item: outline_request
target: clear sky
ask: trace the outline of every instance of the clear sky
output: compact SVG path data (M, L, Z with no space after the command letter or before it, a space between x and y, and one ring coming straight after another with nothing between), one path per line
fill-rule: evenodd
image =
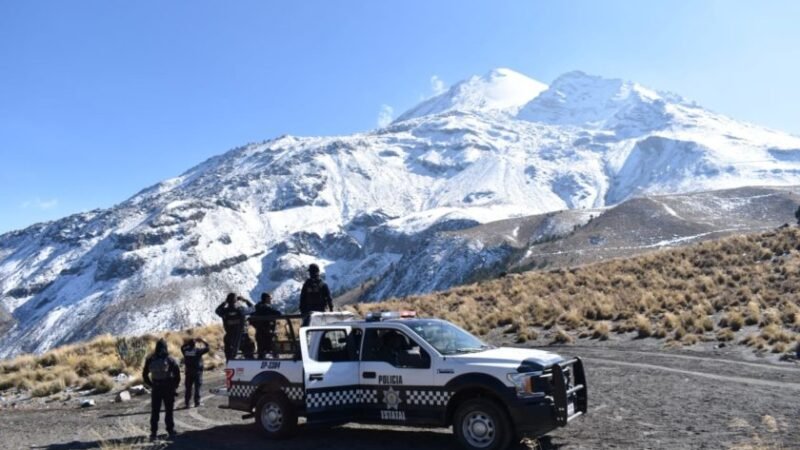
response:
M347 134L374 128L380 119L400 114L437 88L498 67L509 67L546 83L571 69L637 81L654 88L673 91L732 117L800 135L800 1L698 0L409 1L135 1L108 0L50 1L0 0L0 232L98 207L110 207L147 186L176 175L207 158L239 145L284 134L309 135Z

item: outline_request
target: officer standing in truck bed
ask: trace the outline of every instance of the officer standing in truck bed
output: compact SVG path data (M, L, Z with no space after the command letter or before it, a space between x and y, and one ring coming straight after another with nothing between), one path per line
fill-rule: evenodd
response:
M300 312L304 317L303 322L303 326L307 326L310 321L310 315L314 312L324 312L327 308L331 311L333 311L332 299L328 285L320 278L320 267L316 264L310 264L308 269L309 277L305 282L302 287L300 298Z
M254 354L255 346L247 332L246 316L252 314L252 310L253 303L248 300L238 296L234 293L229 293L225 301L216 308L216 314L222 318L225 332L224 341L226 360L230 360L235 358L238 351L242 351L246 359L254 359ZM243 302L247 305L240 305L239 302ZM237 341L239 344L237 348Z

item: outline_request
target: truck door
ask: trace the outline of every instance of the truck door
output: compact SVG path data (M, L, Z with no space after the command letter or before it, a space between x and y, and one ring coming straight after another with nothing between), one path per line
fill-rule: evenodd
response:
M431 356L428 350L402 329L387 327L385 328L366 328L360 368L360 380L365 398L372 400L365 403L363 411L364 418L371 421L390 423L411 423L428 424L436 422L446 404L442 395L433 385L433 377L431 367Z
M311 327L301 330L301 349L304 368L305 401L308 422L331 422L344 423L353 420L361 404L361 391L359 385L359 371L358 350L360 346L361 330L338 326Z

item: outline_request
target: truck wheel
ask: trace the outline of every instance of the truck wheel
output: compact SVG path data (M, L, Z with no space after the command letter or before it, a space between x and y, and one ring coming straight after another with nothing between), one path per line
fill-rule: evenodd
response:
M496 403L484 398L475 398L464 402L458 407L455 413L453 423L454 434L462 447L469 450L503 450L509 447L512 437L512 428L505 413Z
M297 427L298 418L294 407L282 393L266 393L259 399L256 410L256 423L269 439L281 439L291 436Z

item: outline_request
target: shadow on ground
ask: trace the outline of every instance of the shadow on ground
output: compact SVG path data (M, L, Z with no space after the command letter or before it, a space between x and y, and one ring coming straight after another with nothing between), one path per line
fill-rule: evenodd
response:
M269 448L279 450L296 450L312 448L327 448L333 450L363 450L379 448L386 450L406 450L410 447L417 449L457 450L459 447L452 435L445 430L393 429L383 429L340 427L329 429L311 428L301 426L295 437L289 439L269 442ZM252 424L218 426L201 430L184 431L172 441L162 441L153 445L153 448L169 450L191 450L203 448L247 450L264 449L265 439ZM105 446L121 445L148 448L149 444L144 436L107 440L76 441L32 448L44 450L72 450L95 449ZM520 445L512 446L513 450L533 449L554 450L561 447L546 437L539 441L538 446Z

